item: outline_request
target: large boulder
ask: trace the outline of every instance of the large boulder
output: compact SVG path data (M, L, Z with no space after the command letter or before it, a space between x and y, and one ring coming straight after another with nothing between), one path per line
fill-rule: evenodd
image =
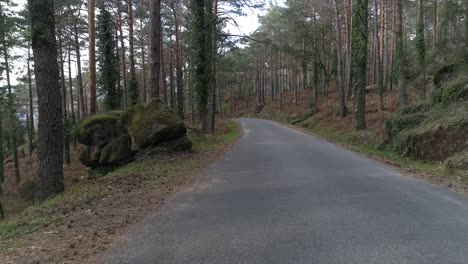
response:
M80 161L88 167L95 167L99 165L102 151L111 141L114 136L116 136L117 132L115 128L120 120L120 114L110 113L105 113L92 116L84 120L80 125L77 132L77 138L81 144L85 145L86 149L80 154Z
M172 139L183 137L186 133L186 128L182 119L164 103L160 99L155 99L148 103L135 106L129 113L128 131L131 138L131 148L133 151L150 146Z
M100 156L99 164L107 166L116 166L124 164L132 160L134 155L130 147L131 141L130 136L125 134L120 136L117 138L111 140L103 149Z
M186 135L186 128L183 120L162 101L155 99L148 103L137 105L126 111L113 111L95 115L83 120L77 129L76 136L79 142L87 147L81 154L80 159L82 163L89 167L120 166L133 160L137 152L147 148L167 149L175 151L178 151L191 149L191 142Z

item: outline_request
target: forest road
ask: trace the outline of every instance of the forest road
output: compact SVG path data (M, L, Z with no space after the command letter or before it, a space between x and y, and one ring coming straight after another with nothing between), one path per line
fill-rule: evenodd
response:
M172 198L164 208L150 216L137 226L128 231L125 242L101 256L106 263L163 264L291 264L329 264L402 264L407 263L468 264L468 197L414 178L404 176L388 166L325 141L282 126L271 121L252 119L238 119L244 128L244 136L225 157L207 169L205 180L191 190L179 194Z

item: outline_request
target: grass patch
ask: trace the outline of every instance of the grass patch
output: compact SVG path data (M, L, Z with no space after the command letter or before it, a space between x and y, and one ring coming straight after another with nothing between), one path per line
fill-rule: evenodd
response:
M51 198L43 202L28 207L19 213L15 214L7 214L7 219L1 222L0 223L0 253L5 250L3 241L4 242L8 241L10 246L13 241L10 240L19 240L26 235L51 226L59 226L65 224L65 217L62 215L61 210L65 210L83 204L87 204L94 200L105 196L108 192L104 185L98 183L94 184L87 183L89 184L78 184L70 188L64 193Z
M408 157L388 149L382 148L375 144L367 144L358 139L358 133L340 130L336 130L328 128L319 123L309 130L320 137L327 139L335 143L337 143L347 148L366 154L385 161L394 165L412 172L421 173L425 175L437 176L441 176L468 183L468 177L464 176L463 174L448 170L443 164L434 162L425 162ZM368 130L360 133L371 133L373 132Z

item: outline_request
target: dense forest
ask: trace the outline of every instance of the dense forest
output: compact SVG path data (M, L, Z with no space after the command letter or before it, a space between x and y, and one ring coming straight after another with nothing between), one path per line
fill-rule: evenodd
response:
M70 149L77 145L73 130L82 119L99 112L125 109L157 98L162 100L180 116L204 132L214 132L216 119L233 109L235 100L242 98L252 105L261 106L269 102L283 106L285 93L293 94L293 105L299 101L300 91L311 90L310 109L319 112L318 102L326 99L332 88L340 96L335 107L339 117L353 116L355 130L366 129L366 93L371 89L379 94L379 111L384 111L387 91L398 90L400 108L408 105L407 86L417 86L420 102L431 100L432 90L429 80L440 67L449 63L466 60L468 35L468 1L464 0L294 0L265 2L240 0L150 0L146 1L120 0L29 0L26 6L17 5L16 1L0 0L1 79L0 96L0 181L14 181L19 184L22 180L19 168L19 154L31 155L37 150L38 167L37 198L43 200L64 190L62 164L70 164ZM263 10L259 28L251 35L236 35L226 29L227 24L235 24L233 17L242 15L246 8ZM14 179L4 179L3 163L7 159L12 159L15 168ZM12 69L12 61L19 67Z

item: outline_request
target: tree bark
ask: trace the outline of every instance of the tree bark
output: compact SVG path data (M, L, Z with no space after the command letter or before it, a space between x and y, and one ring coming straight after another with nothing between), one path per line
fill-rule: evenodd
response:
M77 24L79 19L77 17L74 27L75 35L74 33L75 43L75 50L77 62L77 81L79 92L79 106L80 110L79 111L81 115L79 118L82 119L86 116L86 112L85 101L83 83L81 64L81 53L80 48L79 33Z
M0 151L0 192L1 190L1 184L4 183L4 165L3 160L4 162L4 156L3 151ZM4 147L3 144L3 115L1 107L0 109L0 149L4 150L3 149ZM1 102L3 103L3 99ZM0 193L1 195L1 191Z
M343 54L342 41L341 20L339 10L338 1L334 0L335 12L335 17L337 37L337 42L336 40L337 48L337 82L339 94L339 114L341 118L346 117L345 90L343 80Z
M136 78L135 60L134 41L134 27L133 4L133 0L127 0L128 2L128 14L129 42L129 53L130 67L130 84L129 82L130 90L130 100L132 105L136 104L138 101L138 84Z
M144 104L147 100L147 78L146 59L146 53L144 39L143 20L141 20L140 27L140 32L141 36L140 40L141 50L142 70L141 68L142 74L142 79L141 81L143 86L142 89L142 101Z
M34 67L38 92L39 117L38 136L41 140L38 141L38 186L37 195L40 200L44 200L53 195L64 192L63 171L63 127L60 86L59 81L59 67L57 61L57 48L55 36L54 5L54 0L29 0L32 30L32 45L34 56Z
M28 136L29 151L29 155L31 156L33 152L33 147L34 149L33 143L35 132L35 123L33 98L32 77L30 61L32 59L31 56L31 46L29 42L28 44L28 53L27 66L28 82L29 104L29 124L30 128ZM1 147L0 145L0 149L2 149ZM1 130L1 125L0 128Z
M14 102L13 97L10 77L9 56L6 40L5 33L2 36L2 41L4 60L4 64L6 75L7 80L8 98L8 108L10 128L12 133L11 138L11 147L13 155L14 167L15 178L17 185L21 180L20 176L18 154L17 150L16 125L16 114ZM0 12L4 13L3 12L0 4Z
M218 0L214 0L213 14L213 18L212 37L212 71L213 77L212 81L213 81L211 93L211 98L212 102L211 109L210 131L213 135L215 133L216 111L216 94L218 89L217 76L217 54L218 56L217 47L217 33L218 11Z
M352 54L353 82L355 98L354 105L354 112L355 126L356 130L362 130L366 128L366 90L365 92L366 84L366 79L368 51L368 0L356 0L355 4L353 20L353 30L352 34L353 38Z
M434 0L434 16L433 35L433 51L435 52L437 49L439 37L438 33L439 29L439 1L441 0Z
M90 114L95 114L97 111L97 105L96 82L96 38L95 11L95 0L88 0L88 4L89 34L89 85L89 110Z
M176 42L175 46L176 54L176 74L177 96L177 111L179 116L184 120L184 88L183 79L182 56L181 38L180 33L180 24L179 17L176 10L174 3L172 7L175 24L175 32Z
M397 25L396 26L396 49L398 64L398 78L399 98L400 108L406 107L407 103L406 81L405 74L405 62L403 32L403 15L402 0L396 0L396 17L397 15L396 21Z
M378 0L374 0L374 17L375 23L374 27L375 35L375 40L376 46L375 44L376 50L376 61L375 66L376 64L376 80L377 90L379 94L379 99L378 110L383 112L384 108L384 89L382 79L382 69L381 58L382 54L380 48L382 43L380 41L378 26L379 26L378 1L377 3Z
M123 83L122 96L122 105L125 110L128 106L129 104L128 95L128 86L127 77L126 56L126 49L125 45L123 32L123 28L122 24L123 24L122 12L123 12L120 1L118 1L118 5L119 23L118 28L119 26L119 36L121 48L121 67Z
M160 79L161 57L161 47L160 43L161 39L161 0L151 0L150 9L151 13L150 18L150 23L151 27L150 34L150 40L151 44L150 49L150 76L149 89L151 98L160 98Z
M60 66L60 79L61 83L62 109L63 116L64 136L64 158L65 164L70 165L71 162L70 157L70 149L68 129L68 125L67 104L67 90L65 82L64 65L63 51L62 34L61 24L58 28L59 32L58 33L59 52Z
M75 116L74 103L73 84L71 64L71 46L69 46L68 49L68 69L69 87L70 106L71 118L72 125L73 124L75 124Z

